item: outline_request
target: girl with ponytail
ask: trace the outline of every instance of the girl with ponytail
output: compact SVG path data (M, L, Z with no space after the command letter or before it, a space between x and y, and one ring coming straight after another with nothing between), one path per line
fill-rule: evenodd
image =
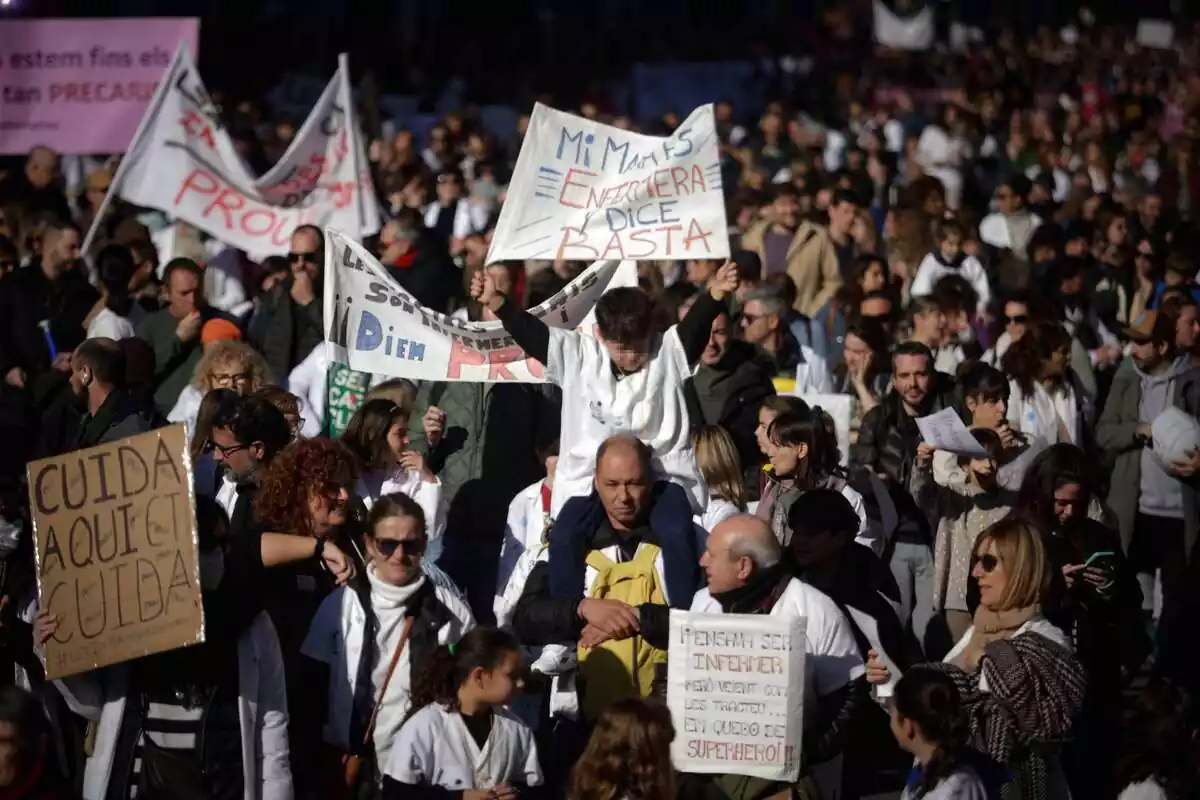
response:
M917 762L909 778L902 800L991 800L999 797L999 779L1002 767L969 748L970 733L968 716L953 680L933 666L918 666L907 671L895 687L891 707L891 730L900 747L914 756Z
M516 800L525 788L541 785L542 777L531 729L503 707L523 685L521 674L523 661L518 642L510 633L494 627L477 627L465 635L454 647L440 646L431 653L412 686L410 714L399 730L384 769L383 800L400 800L447 796L447 792L461 793L461 800Z

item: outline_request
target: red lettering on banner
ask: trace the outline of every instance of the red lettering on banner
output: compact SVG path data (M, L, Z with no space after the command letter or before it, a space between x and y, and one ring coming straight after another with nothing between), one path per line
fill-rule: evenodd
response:
M463 366L483 366L486 360L483 352L466 347L459 341L455 339L452 344L447 373L447 379L461 379L461 371Z
M478 380L499 381L515 381L516 378L509 369L510 365L523 359L530 374L537 379L542 379L544 375L543 365L532 357L526 357L522 349L516 346L490 351L480 351L462 344L458 339L453 339L447 372L447 378L452 380L463 379L463 367L488 367L488 377Z
M195 191L200 194L209 195L215 193L220 187L215 177L204 169L196 168L185 178L174 201L174 206L179 206L185 194L189 191Z
M224 186L217 196L203 212L204 217L210 216L215 209L219 209L224 213L225 227L232 230L234 226L232 212L241 211L245 205L245 196L233 189Z
M571 180L573 176L580 175L592 177L596 177L598 173L571 168L567 171L559 197L560 204L566 206L578 209L582 209L586 206L578 202L569 202L566 198L568 187L578 187L582 189L588 189L588 184Z
M579 260L597 260L599 257L599 252L594 248L585 244L588 238L586 234L581 229L577 229L570 226L565 226L561 229L563 234L556 258L564 258L564 252L568 247L584 249L590 251L591 255L585 259ZM579 240L574 242L569 241L572 231L580 236Z
M180 123L189 137L200 137L211 148L215 149L215 143L211 128L202 116L193 110L188 110L180 121Z
M708 253L712 252L707 240L711 232L703 230L698 221L693 218L689 223L689 228L684 240L684 249L690 252L692 244L690 244L699 239Z
M227 230L237 229L249 236L257 238L269 237L271 244L278 247L286 245L295 226L303 219L283 210L277 212L273 209L248 203L245 195L221 183L213 174L197 167L184 179L174 201L176 208L182 204L190 191L211 199L200 214L205 218L218 214Z
M258 209L246 213L242 218L240 224L241 229L250 235L257 237L268 235L276 225L276 217L274 213L268 210ZM252 229L251 221L257 217L264 217L267 225L260 230Z

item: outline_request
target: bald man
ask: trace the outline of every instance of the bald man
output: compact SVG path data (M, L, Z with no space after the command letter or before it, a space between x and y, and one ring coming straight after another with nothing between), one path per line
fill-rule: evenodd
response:
M627 433L606 438L597 451L593 491L589 496L570 498L555 519L543 560L531 569L513 613L512 627L524 644L532 646L557 645L611 648L614 658L595 659L594 664L629 668L630 638L638 638L639 670L624 677L624 683L645 697L651 690L651 661L664 665L670 606L686 610L699 584L697 537L687 496L679 485L655 481L651 448ZM605 688L595 693L595 686L611 682L591 675L584 664L585 690L579 700L585 714L592 719L606 703L619 698Z
M60 221L70 221L71 212L64 193L56 183L59 172L59 159L57 153L48 147L38 146L30 150L23 170L11 172L0 184L0 206L17 206L30 219L47 216Z
M743 514L727 518L712 529L700 563L708 578L708 586L696 593L690 610L695 613L734 614L764 614L784 619L805 618L805 635L804 768L822 788L822 796L840 796L841 762L832 760L841 754L860 711L870 704L863 657L849 621L831 597L790 575L780 544L767 523L757 517ZM775 788L763 786L764 791L755 790L754 796L774 795Z

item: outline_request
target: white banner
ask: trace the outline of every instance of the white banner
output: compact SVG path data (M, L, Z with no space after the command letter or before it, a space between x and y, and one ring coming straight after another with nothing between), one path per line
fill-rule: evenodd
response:
M671 611L668 674L668 704L677 733L672 745L672 762L680 772L742 775L791 783L798 779L802 750L806 620L754 615L699 614L675 610Z
M117 175L111 192L134 204L157 209L257 258L288 252L291 234L298 225L334 226L360 238L379 231L379 212L352 102L346 57L281 162L261 178L253 179L216 116L215 109L186 48L180 48Z
M535 105L488 253L488 263L509 259L628 260L689 259L728 259L729 245L713 106L707 105L694 110L670 137L654 137L623 130L552 109L539 103Z
M324 313L328 358L360 371L418 380L462 381L544 382L543 365L525 354L498 322L475 322L457 318L420 306L367 250L343 232L326 229L326 276L324 284ZM598 298L610 288L638 285L635 263L607 261L595 263L558 293L530 311L550 326L590 332L594 323L593 310Z
M912 16L899 16L880 0L874 0L873 7L874 36L877 43L888 48L913 51L922 51L930 49L934 44L936 35L935 14L932 2Z

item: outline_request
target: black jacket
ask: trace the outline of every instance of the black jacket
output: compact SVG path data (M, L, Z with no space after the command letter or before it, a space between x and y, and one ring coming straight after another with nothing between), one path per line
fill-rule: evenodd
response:
M93 416L82 416L76 439L76 448L80 449L113 442L126 437L144 433L167 424L165 419L151 406L136 398L124 389L113 391Z
M449 310L452 299L463 295L462 272L454 263L444 245L425 233L413 244L415 252L407 266L386 265L387 272L422 306L443 313Z
M894 389L882 399L880 404L866 413L863 418L856 443L851 448L851 462L870 467L875 473L885 475L892 486L907 489L918 446L922 440L914 418L908 416L902 406L903 400ZM947 375L935 372L935 384L931 388L932 400L925 414L931 414L954 405L954 380Z
M49 332L58 353L71 352L86 338L84 321L100 296L79 270L72 269L54 281L50 280L38 265L16 270L0 287L0 349L1 367L5 375L12 367L20 367L32 376L45 371L53 360L45 334L38 323L48 321Z
M251 343L263 354L275 381L283 383L291 372L324 338L322 293L319 286L314 287L315 299L307 306L299 306L291 296L292 280L290 276L262 296L259 312L253 319L249 333Z

